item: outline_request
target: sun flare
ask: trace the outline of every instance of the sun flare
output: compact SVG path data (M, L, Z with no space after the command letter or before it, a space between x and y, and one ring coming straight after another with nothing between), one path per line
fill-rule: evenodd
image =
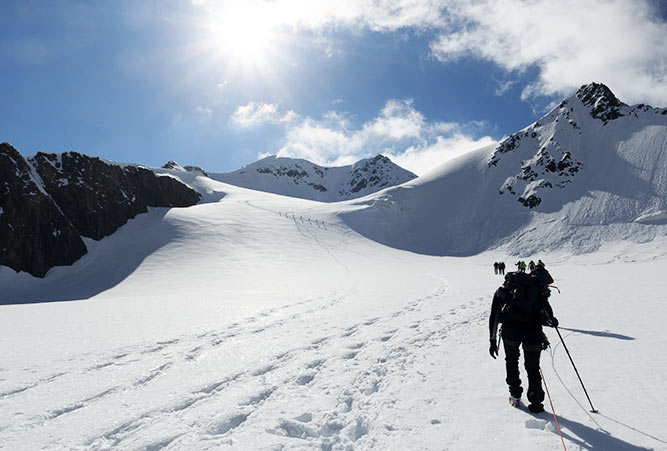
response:
M250 61L265 58L277 34L277 25L268 15L266 9L250 4L237 3L233 6L221 11L211 24L211 30L215 44L222 53L242 61Z

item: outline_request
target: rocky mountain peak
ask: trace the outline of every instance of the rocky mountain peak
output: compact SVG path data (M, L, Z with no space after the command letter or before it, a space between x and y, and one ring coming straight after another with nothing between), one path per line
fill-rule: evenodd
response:
M173 160L169 160L167 163L162 166L163 169L178 170L184 170L184 169L180 164Z
M174 160L170 160L161 167L164 169L182 171L198 173L204 176L209 177L208 173L200 167L196 166L182 166Z
M349 189L351 193L357 193L365 188L369 188L375 191L398 183L394 181L392 184L392 179L397 171L401 173L401 179L409 180L416 177L416 175L398 166L387 157L383 155L379 154L374 157L358 161L352 167L351 173L353 178L349 183Z
M597 249L602 243L624 241L647 242L664 232L667 213L667 108L656 108L643 104L629 106L617 99L608 87L597 82L582 87L538 120L494 145L486 146L445 164L408 185L391 188L358 203L360 208L344 215L345 221L361 234L393 247L437 255L472 255L494 247L527 255L551 249L560 251L568 248L577 253Z
M626 104L620 101L606 85L594 82L583 86L577 91L575 96L586 106L591 107L591 117L602 120L605 124L611 120L615 119L624 115L621 110Z
M320 166L306 160L272 156L267 157L233 172L221 174L211 174L211 178L237 186L285 195L327 202L340 201L360 197L382 189L412 180L416 175L398 166L385 156L378 154L374 157L361 160L350 166L330 167Z
M2 142L4 143L0 143L0 154L2 155L15 156L20 156L19 152L8 142Z
M358 169L374 167L390 165L394 165L394 163L387 157L381 154L379 154L374 157L360 160L353 165L353 170L358 170Z
M497 145L487 160L488 169L502 167L499 171L512 171L499 188L499 195L508 194L515 197L523 205L531 209L541 204L543 197L540 193L546 193L565 188L572 183L584 167L588 154L575 144L581 141L580 135L591 135L601 121L606 126L610 121L617 120L626 124L635 123L639 126L650 122L661 126L664 122L663 117L667 115L667 109L658 109L642 104L631 107L619 100L608 87L600 83L591 83L582 86L574 95L564 100L550 112L526 128L507 137ZM615 126L610 124L606 133L614 133Z

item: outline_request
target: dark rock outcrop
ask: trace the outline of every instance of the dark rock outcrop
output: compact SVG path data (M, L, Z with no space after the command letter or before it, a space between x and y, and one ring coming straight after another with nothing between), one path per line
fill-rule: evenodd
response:
M179 164L173 160L169 160L169 161L161 167L164 169L175 170L179 170L189 172L193 172L198 173L204 176L209 177L208 173L200 167L196 166L185 166L183 167Z
M576 93L576 97L580 99L583 104L591 108L591 117L602 120L605 125L610 121L622 116L621 107L628 106L620 101L606 85L598 83L592 83L582 86Z
M148 207L183 207L196 204L200 198L199 194L172 177L156 175L148 169L132 165L122 166L74 152L59 154L38 153L35 157L25 159L7 142L0 145L0 187L4 184L0 198L0 264L41 277L53 266L72 264L87 252L81 236L98 240L112 233L138 214L147 212Z
M390 169L393 164L389 158L383 155L379 154L372 158L360 161L354 165L351 174L353 178L349 183L349 187L350 192L355 193L359 192L364 188L369 187L376 191L389 186L390 178L386 176L390 174Z
M198 173L206 177L209 177L209 174L199 166L192 166L188 165L184 167L185 170L189 172L193 172Z
M46 190L82 235L98 240L109 235L138 214L147 212L147 207L182 207L195 204L200 199L198 194L172 177L158 177L150 170L135 166L120 166L107 163L98 158L86 156L76 152L67 152L62 154L51 154L39 153L31 160L42 179Z
M0 264L10 267L17 271L23 271L42 278L51 267L72 264L88 251L78 232L49 195L41 187L32 168L11 145L4 143L0 145Z

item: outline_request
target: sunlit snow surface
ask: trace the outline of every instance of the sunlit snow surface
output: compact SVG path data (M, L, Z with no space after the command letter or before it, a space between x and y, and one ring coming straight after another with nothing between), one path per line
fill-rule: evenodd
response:
M502 280L493 274L492 263L503 258L511 269L512 259L497 251L466 258L438 258L392 249L364 238L342 223L339 213L361 207L353 203L325 204L236 188L193 176L188 182L209 193L205 203L185 209L155 209L136 218L102 242L88 242L90 253L70 268L54 268L43 281L0 269L1 302L54 301L0 306L0 448L10 450L55 449L228 449L251 450L296 449L562 450L548 400L545 413L536 416L508 406L503 361L489 358L487 319L492 293ZM562 293L551 298L567 344L599 414L592 414L566 353L553 330L546 331L554 347L543 355L542 367L568 449L618 450L667 449L666 417L667 358L664 353L667 295L665 240L660 238L646 244L612 243L593 253L571 258L564 254L521 256L544 259Z

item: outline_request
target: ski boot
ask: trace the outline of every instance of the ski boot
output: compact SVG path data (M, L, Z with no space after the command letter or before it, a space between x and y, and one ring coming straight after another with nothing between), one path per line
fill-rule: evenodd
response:
M535 414L539 413L544 412L544 408L542 404L540 403L536 403L538 404L530 404L528 407L528 408L530 412Z

